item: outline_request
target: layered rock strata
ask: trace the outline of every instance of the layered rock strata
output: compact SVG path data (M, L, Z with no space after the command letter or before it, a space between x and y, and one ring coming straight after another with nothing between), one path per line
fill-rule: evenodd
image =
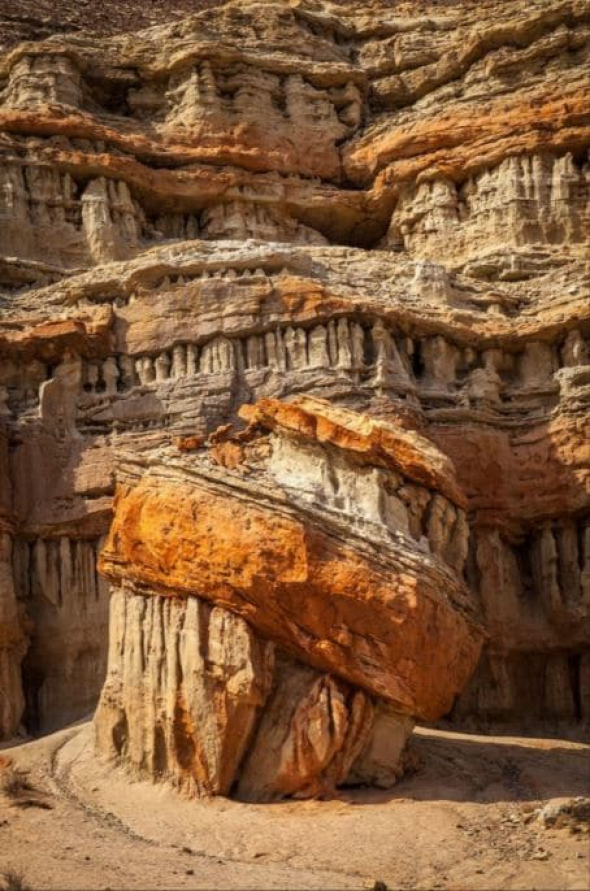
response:
M95 720L98 748L154 775L183 777L199 791L227 794L235 787L239 796L261 800L283 794L311 794L346 781L350 774L370 778L376 704L381 701L397 736L417 718L434 721L448 711L477 662L483 638L463 579L468 533L462 497L450 461L417 434L308 398L286 403L268 399L242 412L251 425L235 438L224 428L215 435L210 450L191 450L195 440L179 439L182 452L169 448L143 462L131 458L123 464L113 523L101 557L100 570L115 587L111 625L114 635L108 673ZM447 528L441 531L426 520L430 508L448 516ZM379 767L393 778L401 766L394 760Z
M0 608L2 736L11 735L22 719L30 729L48 729L94 708L106 666L108 590L96 569L97 554L111 522L116 468L123 453L154 454L180 436L204 437L235 418L241 404L308 393L372 417L390 418L429 437L452 460L467 500L466 579L474 602L481 604L489 636L479 668L452 711L457 721L509 723L521 731L539 724L578 727L590 719L589 473L588 438L590 286L588 222L590 120L588 63L590 10L587 0L428 5L416 2L389 7L269 2L227 3L166 26L109 38L79 33L20 43L0 55L0 441L7 457L0 464L0 527L4 536ZM425 510L437 558L448 552L456 518L445 502L434 500ZM413 533L422 528L423 513L412 507L408 522Z

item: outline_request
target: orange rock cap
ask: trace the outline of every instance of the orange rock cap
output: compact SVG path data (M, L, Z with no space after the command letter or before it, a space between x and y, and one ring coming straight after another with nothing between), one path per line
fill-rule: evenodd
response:
M431 441L417 433L378 419L337 407L320 398L301 396L289 403L270 398L260 400L255 405L243 405L238 414L252 425L293 435L297 438L328 444L348 453L361 463L387 467L402 474L427 487L438 490L458 506L465 509L467 500L457 482L454 465Z

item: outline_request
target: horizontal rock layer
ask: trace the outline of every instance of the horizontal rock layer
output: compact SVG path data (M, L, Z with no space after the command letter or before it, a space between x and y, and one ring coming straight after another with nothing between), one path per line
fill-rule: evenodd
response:
M525 730L530 721L586 721L589 685L585 654L590 639L588 595L590 285L588 255L590 5L587 0L424 4L283 4L270 1L226 4L138 33L147 12L128 4L115 21L133 21L133 33L108 37L76 31L16 45L0 54L0 442L0 524L10 539L0 610L10 624L10 647L1 648L5 716L0 735L12 734L23 714L28 727L51 727L87 711L97 697L106 660L106 586L90 568L112 516L116 469L125 453L155 454L181 439L203 439L235 418L242 404L308 393L430 439L453 464L465 504L445 485L447 463L384 496L398 523L482 604L490 637L480 669L455 711L462 719L510 722ZM364 458L357 453L358 477L330 473L316 451L317 474L306 477L308 503L320 486L333 501L344 478L347 509L378 518L376 475L365 498ZM242 445L218 443L219 473L234 472ZM13 17L3 36L38 34L34 13L26 23ZM285 469L299 445L289 439L276 462ZM149 12L156 17L181 8L177 2ZM400 431L393 452L404 451Z

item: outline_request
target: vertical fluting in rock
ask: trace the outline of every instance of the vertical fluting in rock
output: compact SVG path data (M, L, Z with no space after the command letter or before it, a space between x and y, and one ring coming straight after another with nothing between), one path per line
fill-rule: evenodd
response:
M29 729L49 729L91 711L102 685L107 658L108 590L95 565L111 523L116 476L125 476L125 454L155 455L179 439L202 443L248 403L313 395L369 418L388 419L431 440L451 459L467 502L461 505L411 478L394 487L378 467L347 470L316 447L315 461L296 482L305 501L321 490L332 507L370 524L383 509L413 541L465 582L473 602L481 606L488 636L478 669L452 709L454 720L509 725L520 731L562 723L578 727L590 720L589 472L590 290L588 279L590 144L588 1L521 0L485 5L404 3L395 14L379 4L230 2L150 30L110 37L80 32L15 45L0 54L0 422L2 441L0 520L4 544L0 652L3 662L1 736L8 736L23 719ZM272 455L277 472L297 467L297 447L287 437ZM234 471L241 449L233 440L217 446L224 473ZM344 701L348 722L353 693L314 678L331 702ZM171 753L167 770L178 778L177 756ZM327 760L314 777L335 775ZM371 705L379 716L387 697ZM262 715L256 704L252 735Z

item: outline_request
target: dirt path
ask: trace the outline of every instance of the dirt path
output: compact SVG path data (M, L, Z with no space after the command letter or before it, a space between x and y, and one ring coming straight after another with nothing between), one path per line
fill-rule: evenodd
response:
M21 872L31 889L369 889L379 880L392 889L588 889L590 885L590 837L582 831L573 834L570 828L548 829L532 815L535 808L546 803L589 794L590 747L570 742L464 735L418 730L414 745L423 766L389 793L359 790L344 793L341 800L325 802L291 802L257 807L219 799L207 803L184 801L166 787L134 782L93 760L88 724L1 752L27 773L34 790L15 802L0 794L0 874L9 867Z

